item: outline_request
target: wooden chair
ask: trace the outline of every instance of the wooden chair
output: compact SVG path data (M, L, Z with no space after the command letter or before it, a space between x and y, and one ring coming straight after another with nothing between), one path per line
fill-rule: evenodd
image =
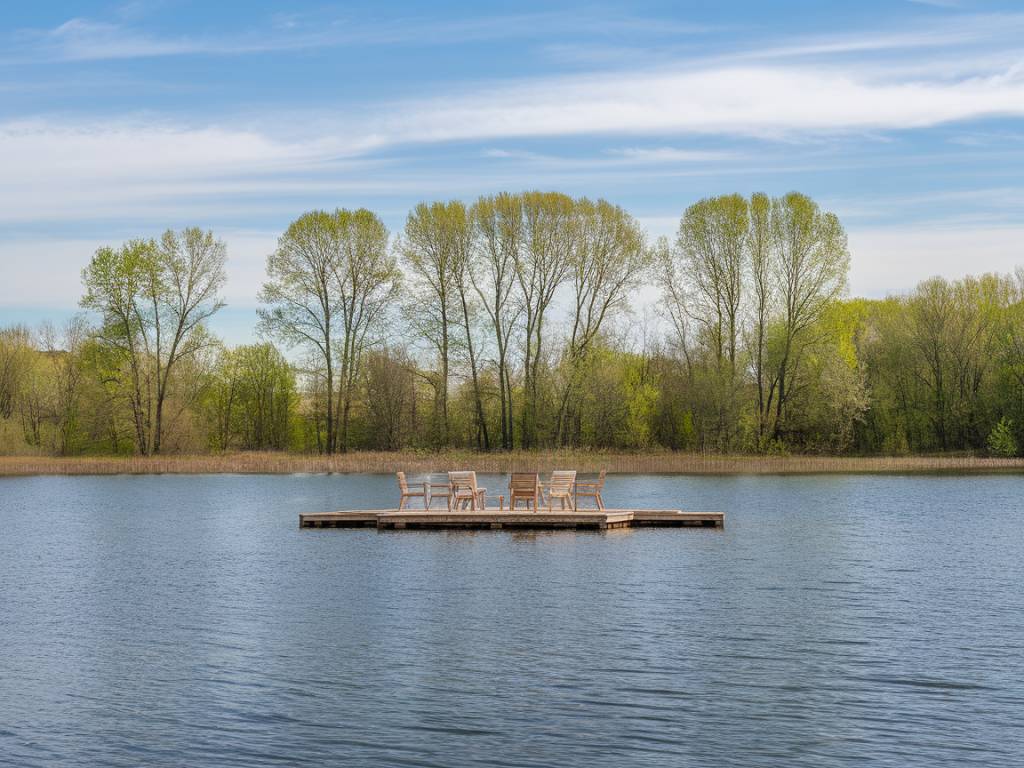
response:
M602 468L596 481L576 482L576 499L578 504L579 498L593 498L598 509L603 511L604 507L602 497L602 492L606 477L606 470Z
M452 489L446 473L442 475L431 475L427 483L428 489L428 508L433 507L435 499L443 499L447 508L451 510L451 497Z
M515 510L517 501L525 501L528 509L531 502L533 511L537 511L539 506L540 490L539 475L535 473L512 473L509 482L509 510Z
M554 499L559 499L562 511L568 505L570 509L575 510L573 494L575 484L576 470L569 471L554 471L547 485L546 492L548 510L552 508Z
M486 489L477 486L476 471L453 471L448 473L450 489L449 502L449 510L465 509L467 505L473 510L483 510L485 506Z
M396 473L400 492L400 501L398 509L400 510L404 509L407 500L413 498L423 498L424 509L428 508L428 496L427 483L423 483L419 490L411 490L408 484L405 473L400 471Z

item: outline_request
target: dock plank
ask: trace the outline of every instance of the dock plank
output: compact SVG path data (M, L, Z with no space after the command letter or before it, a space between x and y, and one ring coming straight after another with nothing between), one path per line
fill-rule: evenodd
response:
M308 513L300 514L300 528L336 527L341 528L357 528L374 527L380 530L437 529L592 529L601 530L625 527L724 527L724 512L687 512L680 510L627 509L609 509L549 510L542 508L537 511L487 509L462 511L409 509L359 510Z

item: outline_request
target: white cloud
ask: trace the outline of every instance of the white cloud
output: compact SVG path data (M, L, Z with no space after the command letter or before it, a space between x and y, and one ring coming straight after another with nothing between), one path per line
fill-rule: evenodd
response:
M635 135L700 133L762 137L804 132L830 132L920 128L953 121L1000 115L1024 115L1024 73L1017 68L956 81L881 81L869 78L855 67L815 68L749 66L690 71L635 72L546 79L506 86L491 86L453 98L439 98L395 105L377 122L376 135L389 142L474 140L513 137L610 134Z
M602 183L608 189L660 176L797 173L836 169L837 162L859 167L873 161L759 145L754 152L705 149L748 137L792 140L830 139L838 133L887 137L896 131L1002 115L1024 116L1024 73L1019 50L1010 46L981 59L968 72L947 70L928 76L929 55L915 57L914 70L842 58L826 64L709 61L678 64L673 67L482 83L420 99L357 105L330 104L317 111L255 114L203 124L139 115L86 121L64 118L14 120L0 124L0 221L10 224L94 219L188 221L219 215L251 216L271 211L279 218L294 214L290 204L337 204L339 195L475 195L501 185ZM568 155L503 147L482 152L493 161L486 174L475 173L453 151L451 166L425 167L415 144L597 136L611 137L584 153ZM65 52L91 55L86 44L127 55L153 41L133 37L118 26L77 20L58 29ZM805 42L799 51L861 50L872 43L865 40ZM996 23L989 17L964 23L966 39ZM448 30L450 34L483 35L486 25L481 21ZM168 53L187 49L194 41L162 40ZM403 162L386 165L385 151L403 152ZM1019 29L1023 15L1003 17L1006 28ZM914 38L911 32L901 38L886 38L886 46ZM919 39L932 40L940 33L926 30ZM945 40L955 37L955 30L944 30ZM688 137L703 139L687 148Z
M369 139L360 147L318 137L302 140L281 140L245 127L196 127L137 119L121 121L73 123L36 120L0 123L0 220L11 222L39 220L80 219L106 215L128 218L160 209L176 199L203 198L218 194L233 195L234 201L263 192L285 193L303 177L302 190L316 188L316 175L365 167L372 161L346 159L346 155L370 145Z
M724 57L733 60L752 60L783 59L869 52L905 52L920 48L959 47L982 44L988 49L997 41L1015 41L1024 25L1024 13L945 16L931 23L918 23L898 32L853 33L798 39L785 44L765 46L728 54Z
M70 123L36 120L0 124L0 163L9 175L27 179L40 172L57 171L73 176L80 174L100 174L114 178L137 178L158 171L179 177L210 176L243 166L263 170L304 163L317 156L317 144L289 144L245 128L226 128L217 126L195 127L143 120Z
M0 124L0 217L9 221L124 213L190 194L271 195L307 181L309 190L323 184L335 189L416 189L416 175L386 176L352 165L355 158L400 145L558 136L675 137L694 136L795 138L912 129L1001 115L1024 116L1024 70L1021 66L953 80L881 79L853 65L809 68L750 65L714 69L640 71L529 80L513 84L484 84L457 95L382 104L346 113L290 114L287 121L272 115L253 116L240 124L189 125L136 117L86 123L50 120L26 120ZM492 155L548 167L545 172L599 173L630 164L667 174L673 164L727 162L731 154L676 146L627 146L587 158L523 154L521 150L491 150ZM419 181L434 189L439 185L424 174Z

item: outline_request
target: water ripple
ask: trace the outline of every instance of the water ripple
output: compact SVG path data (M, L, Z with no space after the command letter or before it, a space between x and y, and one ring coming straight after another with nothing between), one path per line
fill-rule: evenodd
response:
M727 510L724 532L640 530L601 534L432 533L379 535L374 531L298 531L299 511L377 505L393 497L392 478L374 476L0 478L0 766L482 766L588 768L631 766L1007 766L1024 753L1024 480L1013 475L988 478L896 477L756 478L612 477L608 501ZM976 525L966 534L962 520L968 512Z

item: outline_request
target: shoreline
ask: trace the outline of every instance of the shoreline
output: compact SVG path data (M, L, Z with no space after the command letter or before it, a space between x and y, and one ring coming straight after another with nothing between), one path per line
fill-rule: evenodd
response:
M967 456L833 457L823 456L748 456L681 453L633 453L582 451L523 451L484 453L453 451L354 452L329 456L276 453L235 453L219 455L167 455L155 457L80 457L0 456L0 476L152 474L386 474L401 470L411 474L435 473L455 468L473 469L482 473L507 473L513 471L550 471L554 469L572 469L589 474L605 469L611 474L759 475L849 474L971 474L1024 473L1024 458L1007 459Z

